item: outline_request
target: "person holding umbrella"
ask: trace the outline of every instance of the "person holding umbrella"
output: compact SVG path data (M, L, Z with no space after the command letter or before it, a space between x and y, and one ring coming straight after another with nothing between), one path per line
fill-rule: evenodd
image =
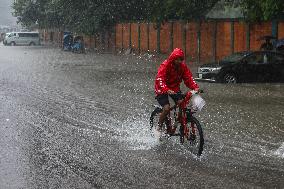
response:
M263 50L267 50L269 51L274 49L272 42L269 40L273 39L277 39L273 36L264 36L259 39L260 40L265 40L265 42L261 45L260 50L265 51Z

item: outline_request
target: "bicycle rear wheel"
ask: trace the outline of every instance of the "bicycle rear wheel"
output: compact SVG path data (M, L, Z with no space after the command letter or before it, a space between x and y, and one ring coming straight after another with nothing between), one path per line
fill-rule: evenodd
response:
M199 156L201 155L203 151L204 141L203 131L201 125L198 120L194 117L192 116L188 116L187 119L186 130L189 131L184 133L184 137L186 138L189 143L189 147L192 153L197 155Z

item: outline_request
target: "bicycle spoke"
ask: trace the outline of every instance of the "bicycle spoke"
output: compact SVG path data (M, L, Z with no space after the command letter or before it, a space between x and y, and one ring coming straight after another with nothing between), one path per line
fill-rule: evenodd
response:
M201 126L197 119L191 116L187 125L187 126L189 129L188 137L187 139L189 142L189 147L192 153L197 155L201 155L202 154L204 142L203 133Z

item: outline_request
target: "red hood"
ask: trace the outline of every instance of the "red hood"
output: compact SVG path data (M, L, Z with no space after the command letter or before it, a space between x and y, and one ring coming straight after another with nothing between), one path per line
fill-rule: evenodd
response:
M172 91L176 92L180 91L180 85L183 80L184 84L189 88L193 90L199 89L198 88L198 86L194 80L191 72L185 63L185 61L181 62L177 70L175 66L173 66L173 61L177 59L178 58L183 58L184 60L184 53L181 49L177 48L173 50L173 51L168 58L168 59L163 62L160 66L157 73L155 81L155 89L156 95L163 94L167 94L168 90L172 90Z
M183 58L184 60L184 53L181 49L177 48L175 48L171 54L168 59L169 63L171 63L178 58Z

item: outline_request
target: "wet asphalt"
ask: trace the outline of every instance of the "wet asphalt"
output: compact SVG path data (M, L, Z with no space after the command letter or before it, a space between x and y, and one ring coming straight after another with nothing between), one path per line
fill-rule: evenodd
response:
M284 83L257 83L229 85L201 82L197 82L206 92L202 95L207 104L203 111L196 115L202 124L205 135L205 146L203 156L197 157L191 153L186 146L180 145L177 137L160 142L155 139L149 130L149 117L155 103L153 85L159 62L157 58L147 55L115 55L108 53L98 53L76 54L49 47L10 47L0 44L0 189L54 189L61 188L72 189L105 188L284 188ZM194 73L197 66L190 65Z

